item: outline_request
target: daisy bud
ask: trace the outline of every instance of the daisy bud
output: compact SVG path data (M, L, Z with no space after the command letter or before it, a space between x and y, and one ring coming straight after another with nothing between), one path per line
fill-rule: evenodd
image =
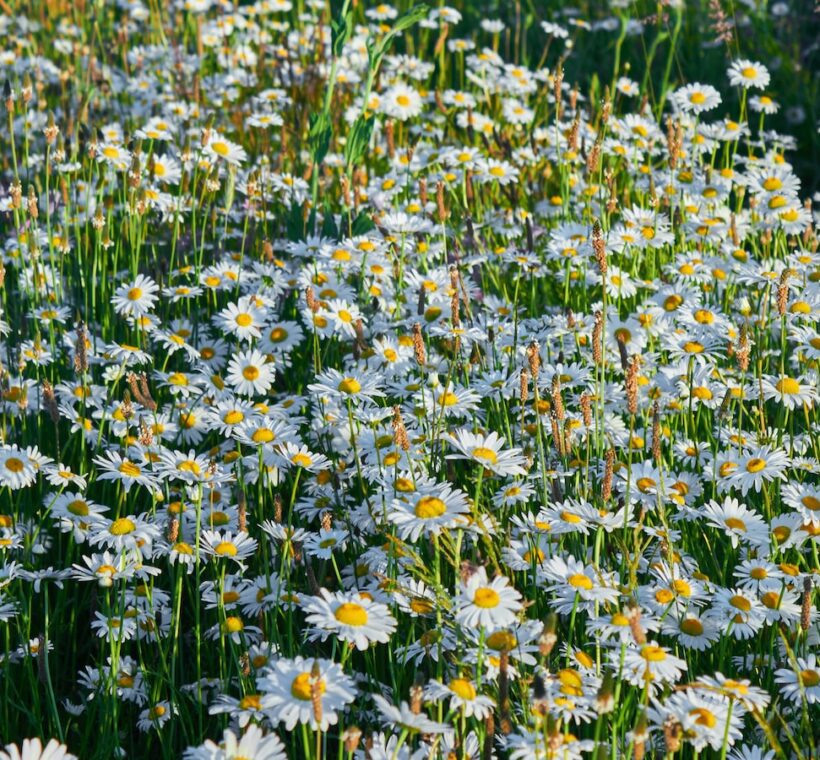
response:
M811 623L812 597L812 581L809 576L805 576L803 583L803 590L800 625L804 635L808 632Z
M405 424L402 417L400 405L393 406L393 418L392 425L394 432L394 441L395 445L404 451L408 451L411 447Z
M543 658L548 657L557 642L557 626L558 620L557 616L554 612L550 612L545 619L544 628L538 640L539 652Z
M28 213L31 218L36 220L39 215L39 209L37 201L37 197L33 186L30 186L29 189L27 203L27 207Z
M30 76L27 71L24 76L23 83L21 90L21 96L24 104L28 104L32 98L33 94L33 89L31 80Z
M614 677L611 671L606 671L602 682L595 699L594 708L599 715L607 714L613 711L615 706L614 693Z
M421 331L421 326L417 321L413 326L413 340L415 360L419 366L424 366L426 363L426 354Z
M350 726L344 732L342 738L344 746L346 752L350 755L357 751L361 740L362 732L357 726Z
M418 684L414 684L410 689L410 707L413 714L417 715L421 713L423 694L423 690L422 686Z
M310 693L314 716L314 720L319 725L322 721L322 709L321 672L318 660L314 660L311 670L310 687Z
M604 476L602 486L602 498L606 503L611 498L613 477L615 458L615 450L611 448L606 452L605 459L605 465Z
M653 405L652 422L652 451L654 462L661 462L662 450L661 444L662 432L660 422L659 403L656 399Z
M167 536L169 543L173 545L177 542L179 535L179 529L180 525L179 521L176 517L172 517L169 522L168 527Z
M639 605L632 603L627 610L626 616L629 622L631 632L634 640L639 646L643 646L647 640L646 634L641 624L641 611Z
M50 112L47 125L44 129L44 134L47 144L53 144L59 134L59 128L55 125L53 113Z
M459 276L456 266L451 266L449 270L451 290L452 290L451 299L451 317L453 326L457 328L460 324L460 317L459 313L460 309Z
M522 369L520 376L520 395L522 407L525 404L528 398L529 390L529 373L527 369Z
M308 286L305 290L305 297L306 303L309 309L315 314L320 308L318 303L315 298L314 291L312 286Z
M240 492L238 496L238 530L242 533L247 533L247 502L244 493Z
M140 383L140 392L142 400L141 404L151 411L156 411L157 407L156 403L152 398L148 384L147 375L141 372L139 377Z
M53 387L48 380L43 380L43 405L53 423L56 425L59 421L59 411Z
M392 120L388 120L385 125L385 135L387 146L388 155L392 160L395 156L395 145L394 124Z
M780 278L777 293L777 308L778 312L781 317L785 315L787 309L788 299L788 280L791 273L790 269L784 269Z
M89 366L87 352L88 342L85 325L81 321L76 330L77 338L75 345L75 356L74 361L76 373L81 375L87 371Z
M603 318L600 311L595 313L592 340L592 345L593 361L595 365L599 366L603 364L602 338L603 328Z
M538 342L534 340L528 345L527 352L527 356L534 389L537 394L537 384L541 361Z
M648 719L646 713L642 710L639 715L633 733L633 755L635 760L643 760L646 748L646 741L649 735L648 728Z
M748 335L748 329L746 324L742 324L741 329L739 343L736 354L738 365L742 372L746 372L748 369L750 358L750 353L751 347Z
M663 729L667 754L674 754L680 749L683 732L683 728L681 724L675 717L670 715L664 722Z
M12 203L12 209L19 209L22 204L22 186L18 179L11 184L10 192Z
M585 427L591 428L593 421L592 417L591 398L590 394L584 392L580 398L580 404Z
M562 94L562 87L564 74L562 62L560 60L557 65L556 70L553 76L553 91L556 107L556 119L560 120L563 111Z
M560 432L555 410L553 407L550 414L551 430L556 451L559 456L564 456L563 441Z
M443 224L446 220L447 216L447 212L445 204L444 183L438 180L436 188L436 200L438 221Z
M274 520L277 524L281 524L283 515L283 503L281 495L277 493L274 497Z
M638 355L634 354L631 358L627 371L625 387L629 414L636 415L638 408L638 374L640 361Z

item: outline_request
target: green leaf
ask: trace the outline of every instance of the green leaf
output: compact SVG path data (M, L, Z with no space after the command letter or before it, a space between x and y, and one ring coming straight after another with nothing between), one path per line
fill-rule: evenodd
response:
M375 229L375 224L370 216L365 212L360 212L354 220L351 226L351 231L353 236L363 235Z
M391 29L376 45L373 50L373 55L370 59L371 63L375 60L380 61L396 36L414 25L419 21L426 17L429 11L428 5L420 4L412 8L406 13L398 19ZM370 57L370 48L368 51Z
M355 165L366 153L370 142L375 122L375 116L373 115L367 117L360 115L354 123L346 143L344 153L345 162L347 166Z
M332 136L332 125L329 116L323 112L319 114L312 114L309 118L310 129L309 130L309 141L312 157L317 167L321 164L327 154Z
M286 222L287 237L289 241L299 241L304 239L304 222L302 205L298 204L293 204L289 210Z

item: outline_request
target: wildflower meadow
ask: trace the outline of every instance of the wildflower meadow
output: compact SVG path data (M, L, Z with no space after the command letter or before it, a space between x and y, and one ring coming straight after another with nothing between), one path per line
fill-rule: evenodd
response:
M817 234L820 11L812 0L578 0L464 0L455 4L347 0L0 0L0 760L171 758L190 760L603 760L628 759L812 760L820 755L820 257Z

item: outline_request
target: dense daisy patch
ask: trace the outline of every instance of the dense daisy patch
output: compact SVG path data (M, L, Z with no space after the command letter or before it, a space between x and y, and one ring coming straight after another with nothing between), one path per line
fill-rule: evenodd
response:
M261 0L253 4L186 2L96 4L92 21L52 13L0 18L5 115L1 144L0 706L0 759L149 757L458 760L636 757L811 758L820 739L818 401L820 261L812 207L790 162L795 143L765 122L776 111L770 67L731 47L720 81L683 81L671 66L683 7L669 3L674 38L659 93L618 64L622 44L651 24L614 2L615 59L612 82L567 80L574 39L593 27L574 13L537 24L541 49L523 59L505 21L487 18L471 29L457 9L348 2Z

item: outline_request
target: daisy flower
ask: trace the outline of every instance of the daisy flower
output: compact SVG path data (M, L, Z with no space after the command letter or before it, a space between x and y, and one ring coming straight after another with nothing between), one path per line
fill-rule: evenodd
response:
M471 680L457 676L445 684L438 681L432 681L424 689L425 698L434 702L439 702L449 698L449 706L451 710L461 713L467 718L472 717L482 720L493 711L495 704L493 699L478 692Z
M738 487L743 495L753 488L758 494L766 482L786 479L785 471L790 465L790 459L784 451L767 446L763 446L755 449L740 458L737 468L731 476L731 482L733 486Z
M504 576L497 576L492 581L488 580L485 568L481 567L471 574L469 578L461 583L456 600L455 619L461 625L471 628L479 626L495 629L513 625L516 621L518 613L522 608L521 595L515 588L509 585L509 579Z
M5 750L0 750L0 760L77 760L77 756L69 753L66 745L53 738L43 747L40 738L24 739L20 748L15 744L5 745Z
M329 369L315 377L317 382L308 386L308 390L320 396L326 396L338 401L369 402L385 395L378 387L379 379L377 375L354 372L343 374L335 369Z
M707 522L722 531L730 537L732 546L736 548L740 542L756 546L766 546L769 542L769 527L763 518L743 504L739 503L737 499L727 496L721 504L713 500L702 507L702 512Z
M233 560L241 565L243 560L253 555L257 546L257 541L244 532L240 532L235 535L230 532L221 533L217 531L204 530L202 534L202 551L206 554L218 558L227 558Z
M208 739L201 747L188 747L183 755L184 760L288 760L285 748L279 737L274 734L264 734L261 728L252 723L239 737L231 729L224 729L222 741L218 744Z
M766 67L759 63L744 59L739 59L732 63L728 70L728 75L730 83L734 86L740 86L746 89L752 88L765 89L768 85L770 81L770 75Z
M797 704L801 703L804 698L809 705L820 703L820 667L815 654L810 654L806 657L796 657L797 671L790 668L782 668L775 671L775 680L785 698Z
M436 735L445 733L449 728L447 724L440 723L433 721L421 712L414 711L407 702L402 701L398 707L393 705L383 697L373 693L372 698L385 724L392 730L396 730L397 727L408 732Z
M623 668L624 678L632 684L641 688L647 686L653 691L660 689L664 683L675 683L687 668L686 662L670 653L669 649L658 645L656 640L638 647L629 647L626 651L623 662ZM613 649L611 656L613 664L617 670L620 666L621 653Z
M117 288L112 299L112 303L117 313L131 317L141 317L152 310L158 298L159 286L151 279L141 274L139 274L132 283L123 285Z
M452 433L445 434L444 439L461 453L448 455L447 459L466 459L474 461L495 473L502 476L515 475L525 475L526 471L523 466L527 461L518 447L503 451L505 439L493 431L488 435L475 434L464 428Z
M356 691L353 680L345 674L339 665L323 658L311 660L298 656L293 659L279 659L263 669L258 680L258 686L262 693L261 705L266 715L274 726L283 723L287 731L291 731L299 724L307 724L311 730L327 731L330 726L338 723L339 713L355 699ZM319 702L320 723L316 721L317 711L314 700Z
M422 99L416 90L402 83L398 83L383 94L380 104L380 109L387 115L400 121L406 121L420 114L423 106Z
M673 101L681 111L697 115L713 109L722 103L722 99L718 91L713 86L702 84L690 84L676 90L672 97Z
M360 650L365 650L373 643L387 643L398 625L385 605L374 601L366 596L357 593L331 592L321 588L320 596L309 597L303 604L307 622L317 628L319 638L323 640L333 633L341 641L350 641Z
M204 155L218 159L235 166L239 166L247 160L247 154L244 148L238 144L234 143L218 133L213 133L204 149Z
M267 393L274 381L275 371L266 356L256 349L252 349L249 351L241 352L231 359L228 365L226 381L238 394L250 396Z
M394 499L392 507L387 514L387 519L397 526L402 540L418 541L421 535L437 535L443 530L466 524L466 516L470 511L466 494L445 484L435 487L425 488L410 496L404 496Z
M15 445L0 447L0 486L5 486L12 490L18 490L31 485L35 482L37 475L37 470L25 451L21 450Z
M764 376L762 380L763 398L767 400L774 399L788 409L798 409L802 407L812 408L817 399L817 388L812 383L805 383L799 378L794 378L787 375L782 375L777 378Z
M103 471L97 475L97 480L111 480L120 481L125 492L128 493L134 484L141 485L147 488L154 489L159 485L156 476L151 473L143 461L134 461L127 457L123 457L119 452L107 450L103 455L94 458L94 462Z

